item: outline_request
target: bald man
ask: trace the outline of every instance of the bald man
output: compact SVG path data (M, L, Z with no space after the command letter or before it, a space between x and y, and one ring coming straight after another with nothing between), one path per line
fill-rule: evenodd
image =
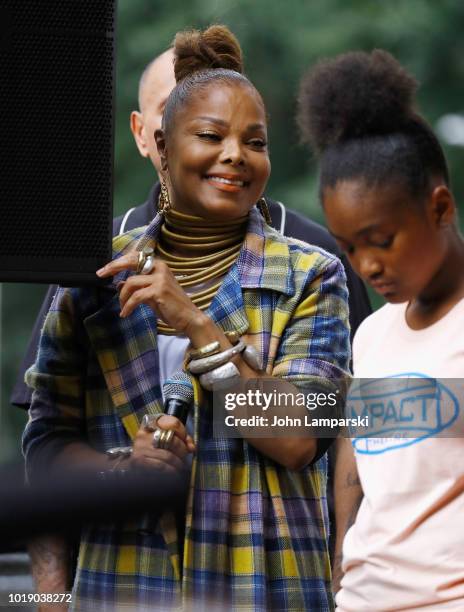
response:
M149 157L159 176L161 163L154 137L155 130L161 128L162 116L167 98L176 84L173 67L174 54L172 49L168 49L149 64L145 69L140 79L138 95L139 110L131 112L130 119L130 127L140 154L144 158Z

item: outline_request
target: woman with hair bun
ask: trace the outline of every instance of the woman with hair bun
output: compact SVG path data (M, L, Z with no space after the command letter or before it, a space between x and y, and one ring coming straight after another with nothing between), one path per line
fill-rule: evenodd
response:
M346 285L342 266L334 256L301 242L285 238L266 224L263 194L270 172L265 108L261 96L242 72L241 49L226 27L213 26L202 32L180 32L174 41L176 85L165 105L162 126L155 134L162 164L162 183L159 212L151 224L114 239L114 259L97 273L112 282L106 289L60 289L46 321L36 362L27 377L35 392L23 444L29 471L37 464L60 465L92 464L99 470L135 469L142 474L162 472L179 479L187 472L187 504L176 525L172 512L135 523L87 525L83 531L73 596L76 609L153 609L322 611L333 609L327 546L328 523L325 498L327 441L304 437L215 437L210 388L224 379L270 377L294 388L322 388L333 392L347 375L350 356ZM175 379L183 390L194 388L193 415L185 426L177 417L163 415L162 390L167 379Z
M438 140L415 107L416 82L389 53L378 50L371 53L353 52L319 63L302 81L299 105L300 125L305 137L320 157L320 195L329 228L359 275L387 300L386 304L362 323L354 337L353 352L354 373L357 379L388 378L389 396L378 394L376 406L367 405L372 435L352 439L357 469L364 496L354 523L344 538L342 568L344 575L336 599L339 612L378 612L390 610L464 610L464 483L462 419L458 417L463 398L464 344L461 330L464 313L464 243L458 229L456 205L451 191L446 161ZM336 496L358 479L343 462L347 477ZM343 530L346 524L337 512L339 527ZM340 546L345 533L337 537Z

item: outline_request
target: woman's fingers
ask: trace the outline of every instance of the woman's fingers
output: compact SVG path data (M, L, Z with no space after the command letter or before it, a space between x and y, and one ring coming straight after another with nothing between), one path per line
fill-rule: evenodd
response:
M170 450L160 449L139 449L139 451L132 454L131 461L132 465L138 467L151 466L155 460L166 463L178 470L182 470L186 469L187 463L186 461L182 459Z
M156 456L145 457L145 463L149 468L156 465L160 466L162 463L164 466L168 466L178 471L182 471L186 469L186 463L173 453L168 450L156 449L157 451Z
M187 434L185 427L179 419L170 415L164 415L158 419L157 425L160 430L172 430L174 434L167 449L158 448L153 445L155 432L150 432L143 428L138 429L134 442L134 448L133 455L135 458L146 457L154 458L159 457L160 451L163 455L166 451L183 462L188 454L194 451L194 445L191 439Z
M125 281L120 282L118 286L119 296L121 307L125 305L127 301L134 292L143 288L150 286L153 281L151 273L150 275L135 275L131 276Z
M165 414L158 419L157 425L162 429L170 429L174 430L175 434L183 441L185 441L187 437L187 432L185 426L179 419L174 416Z
M118 283L118 287L121 309L120 316L124 318L130 315L139 305L144 304L151 308L157 317L163 320L165 324L182 333L191 326L192 321L202 312L193 303L178 282L166 263L155 257L154 269L148 274L137 274L129 275L127 279ZM102 278L112 276L124 270L136 271L139 263L138 252L132 252L109 263L97 271L97 275Z
M152 449L152 451L134 453L131 459L132 465L137 468L148 468L152 469L156 467L168 467L176 471L185 471L187 468L187 463L169 450L159 449Z
M98 270L96 271L97 277L104 278L112 276L124 270L131 270L136 271L138 264L138 258L139 256L138 252L134 251L118 258L110 262Z
M174 435L170 441L168 448L164 449L153 445L154 439L154 433L148 433L145 438L138 437L134 444L134 449L133 453L137 455L141 455L154 457L157 456L157 451L163 450L167 450L183 460L189 452L187 445L178 436Z
M196 447L193 438L189 435L188 434L186 441L186 445L190 453L194 453L196 451Z
M166 450L170 451L170 452L178 457L183 461L189 452L187 445L176 435L174 435L169 444L169 446ZM157 450L164 450L162 449L154 449Z
M153 309L157 315L153 301L154 300L149 299L152 297L152 293L151 286L146 286L143 288L138 290L131 294L121 309L120 316L123 318L130 315L137 306L143 303L147 304Z

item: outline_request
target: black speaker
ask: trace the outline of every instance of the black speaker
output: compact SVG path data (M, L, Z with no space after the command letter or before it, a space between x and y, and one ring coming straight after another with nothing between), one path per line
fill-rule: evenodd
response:
M96 283L95 270L110 259L112 210L114 129L115 0L0 0L0 280L11 282L46 282L68 286Z

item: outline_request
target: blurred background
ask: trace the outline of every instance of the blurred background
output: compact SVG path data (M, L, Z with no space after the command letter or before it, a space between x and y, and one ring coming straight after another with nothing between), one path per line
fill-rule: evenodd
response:
M138 80L146 64L169 46L176 31L188 27L202 28L212 23L226 23L239 38L245 55L246 72L262 94L268 110L272 176L266 193L318 221L323 222L317 195L317 169L307 150L300 145L294 118L298 83L305 70L320 58L351 50L370 50L381 47L394 54L420 81L419 100L420 110L435 129L444 146L450 166L454 191L458 204L464 205L464 139L464 2L460 0L312 0L288 0L282 3L262 0L118 0L117 48L115 185L114 214L118 215L144 201L156 176L151 164L139 156L129 129L129 114L137 105ZM2 284L0 288L0 345L1 357L0 380L0 465L20 457L20 438L27 416L23 411L10 405L9 398L32 326L46 290L44 286L25 284ZM381 305L376 297L374 306Z

